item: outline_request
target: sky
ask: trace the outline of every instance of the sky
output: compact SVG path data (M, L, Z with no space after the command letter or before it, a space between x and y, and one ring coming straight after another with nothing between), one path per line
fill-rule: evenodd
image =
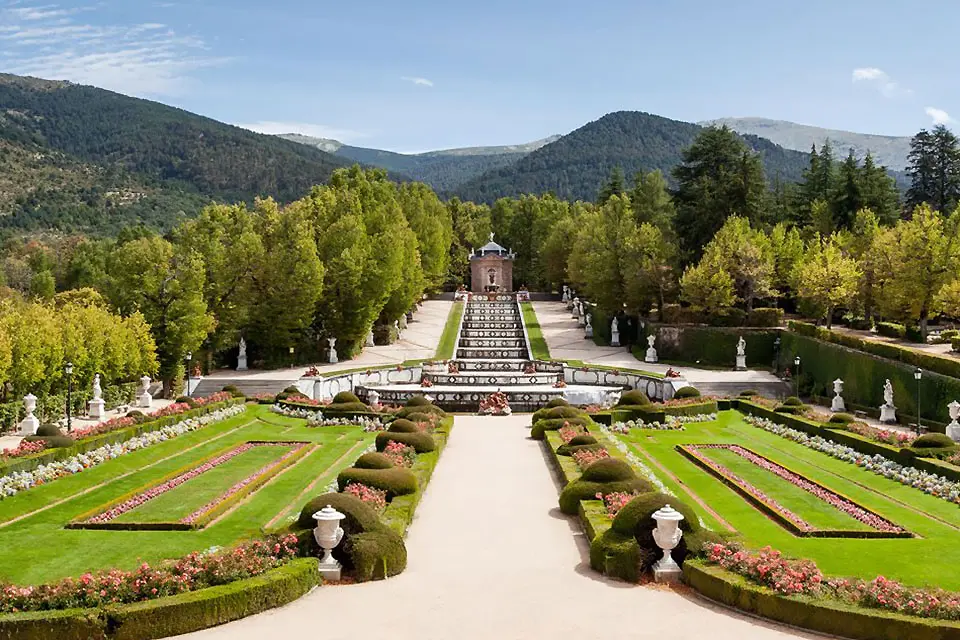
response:
M612 111L637 110L685 121L744 116L767 117L830 128L888 135L913 135L921 128L960 119L960 58L953 50L960 10L956 0L929 0L922 4L888 0L771 0L573 1L564 0L406 1L212 0L172 1L134 0L0 0L0 72L68 80L158 101L265 133L294 132L336 139L352 145L410 152L467 146L515 144L569 132Z

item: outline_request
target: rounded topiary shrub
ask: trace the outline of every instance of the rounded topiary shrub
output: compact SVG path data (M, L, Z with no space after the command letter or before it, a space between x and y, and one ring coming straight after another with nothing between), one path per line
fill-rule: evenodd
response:
M377 434L375 441L377 451L382 452L390 441L393 441L408 445L413 446L417 453L427 453L435 450L436 446L435 442L431 435L423 432L412 433L382 432Z
M421 431L415 422L403 418L399 418L389 423L388 431L392 433L420 433Z
M175 403L180 403L193 404L193 399L187 396L180 396L175 399Z
M674 395L674 399L679 399L700 397L701 395L698 389L694 387L690 386L685 386L676 391Z
M353 393L348 391L343 391L336 394L332 400L332 404L355 403L361 403L360 399Z
M850 424L856 421L855 417L849 414L845 413L835 413L829 418L829 422L835 424L845 425Z
M658 492L651 492L640 495L621 509L611 524L611 529L622 535L633 535L639 547L641 566L646 570L662 556L662 552L654 541L652 532L656 525L652 515L658 510L668 504L674 509L684 515L684 519L679 523L685 539L688 535L697 533L702 529L697 513L685 503L674 496ZM687 544L682 537L681 542L671 554L678 563L682 563L688 552Z
M919 437L913 442L912 447L919 449L944 448L957 446L956 444L950 437L945 434L939 433L928 433Z
M359 402L332 403L326 407L322 408L322 412L336 412L359 413L364 413L370 411L370 407L364 403L357 401Z
M574 418L584 415L584 412L572 406L563 406L548 408L544 408L537 411L533 414L532 421L535 422L542 420L569 418Z
M352 467L342 471L337 478L338 486L341 491L351 482L356 482L387 492L387 499L391 500L397 496L415 493L418 487L416 476L408 469L399 467L384 469L364 469Z
M375 529L382 524L375 510L355 496L343 493L327 493L312 499L303 507L297 521L297 526L302 529L314 529L316 522L312 519L312 515L328 505L347 516L340 524L346 533L355 533Z
M402 418L416 423L431 422L439 415L433 412L416 410L416 411L409 412L402 416L398 416L398 418Z
M782 404L786 406L791 406L798 407L803 405L803 403L798 397L794 396L790 396L784 400Z
M539 440L544 439L545 431L557 431L565 425L588 427L591 423L590 419L586 417L568 418L546 419L535 421L531 429L531 438Z
M780 413L795 415L802 413L805 408L801 406L797 406L781 404L773 410Z
M552 399L546 404L546 408L554 408L558 407L569 406L569 403L565 399L558 397L553 399Z
M593 436L589 434L581 434L583 435L578 435L572 438L567 444L571 446L586 445L590 445L598 443L597 439Z
M405 404L406 407L423 406L428 406L432 404L426 397L421 395L422 396L414 396L407 400Z
M35 436L42 437L60 437L64 435L58 425L51 423L43 423L38 429Z
M290 394L299 394L300 392L297 386L293 385L291 385L283 389L283 393Z
M648 396L642 391L634 389L623 393L617 403L617 406L636 406L649 405L651 402Z
M440 417L445 417L446 413L440 408L434 405L415 405L402 408L396 415L397 417L409 419L412 414L434 413Z
M375 531L369 531L353 536L344 542L344 552L349 555L355 579L359 582L384 579L402 573L407 564L407 553L403 538L389 527L384 527Z
M739 392L738 396L747 398L756 396L761 395L756 390L750 389L746 389L748 390L743 390Z
M223 387L221 391L228 393L235 398L245 397L245 395L239 388L232 384L228 384Z
M125 415L125 417L129 417L134 419L138 423L146 420L146 415L142 412L138 410L128 411Z
M579 504L582 500L595 500L597 494L606 495L618 492L630 492L647 493L653 490L652 484L643 478L635 477L618 481L600 482L586 480L582 478L569 483L561 492L559 499L559 506L562 512L569 515L578 514Z
M597 443L595 444L573 445L567 444L561 445L557 450L557 455L570 456L579 451L592 450L593 451L606 448L601 444Z
M637 476L632 467L625 461L617 458L604 458L594 462L585 468L580 479L587 481L605 483L631 479Z
M387 469L395 466L391 459L387 456L381 453L376 453L372 452L361 455L354 464L354 467L362 469Z

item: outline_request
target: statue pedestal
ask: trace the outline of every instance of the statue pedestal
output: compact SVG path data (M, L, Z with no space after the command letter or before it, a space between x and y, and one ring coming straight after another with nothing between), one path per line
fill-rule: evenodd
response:
M244 371L248 370L247 355L242 355L238 357L238 362L236 370L239 371Z
M138 401L138 408L151 408L153 399L151 394L148 392L144 392L139 396Z
M39 421L34 415L29 415L19 423L18 431L18 435L27 436L35 435L40 425Z
M613 331L611 337L611 341L610 346L615 347L621 347L620 339L620 335L618 331Z
M836 413L845 411L845 404L843 398L837 394L832 400L831 411Z
M738 355L736 358L736 365L735 370L742 371L747 370L745 354L744 356Z
M95 399L88 402L88 414L91 419L102 420L105 415L105 402L101 399Z
M660 563L659 563L653 567L655 582L658 583L677 584L681 582L682 578L682 569L677 565L674 562L672 566L659 567Z
M887 423L896 423L896 407L889 405L884 404L880 408L881 413L880 418L880 422Z
M655 348L651 347L646 352L644 361L647 363L658 363L658 356L657 352Z
M333 347L328 350L328 362L333 364L337 364L339 362L337 352Z
M325 582L339 582L341 579L341 572L342 566L337 560L331 560L333 561L328 563L322 562L319 565L319 572Z
M592 325L587 324L585 328L585 339L592 339L594 336L593 328Z
M960 424L956 421L952 421L946 428L946 435L956 442L960 442Z

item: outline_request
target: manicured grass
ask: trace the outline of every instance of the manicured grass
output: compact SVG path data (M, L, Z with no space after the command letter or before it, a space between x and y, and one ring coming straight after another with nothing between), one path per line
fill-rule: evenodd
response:
M178 522L225 492L234 485L290 451L292 447L268 446L270 447L256 447L237 456L115 518L113 522Z
M646 462L645 451L678 479L661 478L671 491L695 506L690 493L698 496L738 531L744 542L753 547L771 546L793 557L813 559L824 573L831 576L854 576L870 580L881 575L918 586L931 585L960 591L960 575L954 569L960 561L960 509L956 505L802 446L744 422L740 414L734 411L724 411L713 422L688 425L684 431L634 431L623 437ZM722 482L695 465L674 449L676 445L703 443L740 444L846 497L914 533L918 537L906 539L819 539L794 536L751 506ZM717 531L722 531L702 509L698 509L706 523Z
M709 459L722 465L739 478L749 483L816 528L824 530L873 530L869 526L842 512L814 495L758 466L731 451L724 449L701 449L700 453Z
M243 414L232 419L110 461L96 467L0 501L0 518L5 520L34 511L55 500L68 499L58 506L35 514L0 529L0 579L19 584L35 584L106 568L133 569L141 560L151 563L216 546L224 546L261 535L263 528L280 514L294 514L313 496L323 493L328 482L358 457L374 437L358 427L308 428L305 421L272 414L267 406L252 406ZM319 445L314 451L275 478L218 521L201 530L184 532L65 530L64 524L83 514L232 445L258 440L285 440L308 441ZM320 478L313 490L303 495L305 489ZM258 419L263 415L270 423Z
M456 346L456 341L464 311L465 302L461 301L455 301L446 321L444 329L435 354L435 358L439 360L448 360L453 358Z
M526 327L528 336L530 343L530 347L533 358L539 360L550 360L550 354L534 309L532 303L524 301L521 305L523 320Z

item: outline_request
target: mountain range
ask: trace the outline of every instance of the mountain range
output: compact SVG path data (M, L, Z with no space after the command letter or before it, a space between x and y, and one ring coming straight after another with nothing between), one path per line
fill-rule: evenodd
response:
M456 149L409 154L345 145L336 141L291 134L280 136L264 135L172 107L87 86L0 73L0 226L20 230L50 229L111 234L125 226L140 224L166 230L211 201L235 202L270 196L284 203L300 197L314 185L324 183L335 169L357 163L385 168L394 180L422 180L443 195L491 203L501 197L550 191L563 198L593 200L615 167L629 175L640 170L660 169L667 174L681 161L682 153L702 130L700 125L635 111L612 112L565 135L518 145ZM740 132L747 145L762 155L769 180L797 181L808 164L811 142L831 137L838 151L845 145L872 150L879 160L894 163L903 149L889 144L889 156L880 155L878 140L902 140L837 132L760 119L735 119L721 122ZM784 142L783 146L753 132L760 131Z

